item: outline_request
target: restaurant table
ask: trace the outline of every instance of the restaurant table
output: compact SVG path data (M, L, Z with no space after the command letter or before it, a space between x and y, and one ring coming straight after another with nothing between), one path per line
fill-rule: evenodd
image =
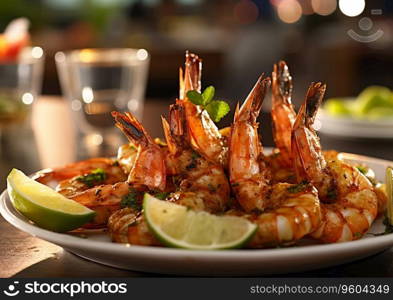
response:
M11 167L17 167L28 173L44 168L60 165L73 161L77 156L75 149L78 142L72 124L70 114L65 101L59 97L51 96L43 96L35 103L30 124L16 128L5 130L1 147L0 164L0 188L4 190L6 177ZM32 236L17 229L0 217L0 277L127 277L150 276L166 276L162 274L151 274L119 269L114 268L91 262L74 255L58 246ZM293 273L280 275L281 276L312 277L393 277L393 247L380 253L367 258L339 266L300 273L293 269ZM393 161L393 140L365 140L336 138L322 135L321 140L324 149L333 149L378 157ZM167 110L169 100L149 99L145 103L143 123L152 136L162 136L159 116ZM260 121L260 130L264 146L273 146L269 113L263 111Z

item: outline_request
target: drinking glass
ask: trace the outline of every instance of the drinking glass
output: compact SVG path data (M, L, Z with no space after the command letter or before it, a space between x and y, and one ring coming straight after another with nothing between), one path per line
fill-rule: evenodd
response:
M143 104L150 57L148 52L144 49L135 49L125 48L123 49L85 49L56 53L55 59L63 93L69 101L69 105L80 137L82 141L81 147L78 152L80 157L110 155L114 155L118 147L125 141L124 137L114 125L114 121L111 115L111 111L129 111L141 121L143 110Z
M2 131L11 132L15 127L22 128L27 124L26 120L29 119L32 105L38 96L41 90L43 66L44 62L44 52L42 48L38 47L27 47L22 49L15 61L5 62L0 62L0 154L1 152L1 141Z

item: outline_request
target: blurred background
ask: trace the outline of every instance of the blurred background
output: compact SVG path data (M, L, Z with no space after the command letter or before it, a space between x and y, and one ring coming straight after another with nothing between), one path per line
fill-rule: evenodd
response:
M2 174L6 174L11 166L17 166L22 164L26 172L71 161L78 157L77 153L65 154L60 158L55 156L66 148L75 148L79 143L78 139L68 143L74 134L63 127L61 116L68 112L53 103L63 102L54 57L56 52L84 48L144 48L150 55L150 66L147 83L144 116L144 123L153 136L163 136L159 124L159 117L178 94L178 68L184 64L184 50L196 51L203 59L203 86L215 85L217 98L228 100L233 107L235 103L244 99L259 74L263 72L270 73L275 62L283 58L289 65L294 81L294 105L298 108L311 81L322 81L328 83L327 97L340 97L355 96L369 85L380 85L393 88L393 0L344 0L339 2L335 0L101 0L29 0L1 0L0 5L0 31L4 30L10 21L19 17L26 17L30 22L30 33L31 45L42 47L45 53L42 94L50 95L40 109L39 116L33 116L34 141L23 147L4 145L33 134L15 132L10 129L3 129ZM219 127L229 124L232 117L231 113L220 122ZM271 134L267 133L263 144L272 145ZM330 145L344 148L348 152L348 147L339 143ZM269 101L265 102L265 110L269 111ZM50 147L54 149L50 152L44 152ZM47 123L42 124L42 119L47 119ZM22 163L29 156L28 162ZM389 147L391 142L385 141Z
M31 44L41 46L47 52L42 94L61 94L53 56L57 51L83 48L120 47L145 48L152 54L146 97L168 99L176 96L178 87L177 74L179 66L183 64L185 49L197 52L204 60L203 78L205 85L211 84L218 88L220 96L238 101L243 98L260 72L271 72L273 62L283 59L287 61L294 77L296 100L303 97L308 82L320 80L328 84L328 96L350 96L360 92L366 85L377 84L391 86L391 71L393 50L393 2L388 0L366 1L366 6L359 11L363 1L351 0L345 12L340 9L336 0L116 0L35 0L33 5L30 0L2 0L0 4L0 29L4 29L12 19L23 16L31 20ZM377 41L372 43L361 43L348 36L347 31L352 29L362 35L369 35L381 28L385 34ZM359 19L369 17L373 22L373 27L366 31L359 27ZM381 14L372 15L372 11L380 8Z

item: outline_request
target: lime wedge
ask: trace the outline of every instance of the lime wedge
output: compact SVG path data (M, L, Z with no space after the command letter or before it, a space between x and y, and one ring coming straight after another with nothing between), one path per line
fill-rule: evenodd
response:
M386 191L388 200L387 203L387 217L389 221L390 225L393 225L393 171L392 167L388 167L386 170Z
M64 232L75 229L88 222L94 217L95 212L76 202L67 198L48 187L33 180L17 169L13 169L8 176L7 181L8 192L15 208L25 216L39 226L46 229L59 232Z
M217 216L201 211L193 211L184 206L179 205L166 201L159 200L148 194L145 194L143 205L145 218L149 227L159 240L164 244L172 247L201 250L211 250L237 248L244 246L251 238L257 229L256 225L243 218L234 216Z

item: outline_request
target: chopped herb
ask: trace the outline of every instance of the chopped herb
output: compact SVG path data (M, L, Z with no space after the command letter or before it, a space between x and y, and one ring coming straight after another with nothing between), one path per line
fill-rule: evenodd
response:
M387 215L385 215L383 222L384 226L385 224L385 228L384 232L376 233L367 233L374 236L379 236L388 234L393 233L393 225L391 224Z
M359 166L355 167L363 174L366 175L368 173L368 169L364 166Z
M90 174L83 175L76 178L77 181L81 182L90 188L96 185L103 183L107 177L106 173L103 169L99 168L98 168L88 173Z
M117 161L113 161L115 162L111 165L116 167L121 165L119 163L119 162L116 160Z
M194 161L195 160L201 157L202 156L198 153L194 151L193 151L191 155L191 157Z
M168 192L158 192L154 194L154 198L155 197L161 200L165 200L168 196L170 193Z
M286 189L290 193L298 193L304 191L308 186L308 182L301 182L301 183L292 185Z
M214 86L209 86L201 93L195 90L187 91L187 97L194 105L199 105L208 112L209 115L214 122L218 122L226 115L227 115L230 110L230 108L227 102L220 100L213 100L215 92Z
M136 190L130 189L130 191L127 195L123 196L122 201L121 199L120 205L122 208L126 207L130 207L136 210L141 210L141 205L138 200L138 193Z
M235 182L233 183L231 183L231 185L234 189L234 187L238 187L239 185L239 183Z
M373 174L372 169L370 173L370 169L366 166L356 166L356 167L362 174L366 176L366 177L370 182L373 186L376 186L378 183L373 176Z
M362 237L362 233L360 232L355 232L354 235L356 238L361 238Z
M329 189L328 189L327 193L326 197L327 195L327 199L332 200L333 200L337 198L337 192L335 188L331 188Z

